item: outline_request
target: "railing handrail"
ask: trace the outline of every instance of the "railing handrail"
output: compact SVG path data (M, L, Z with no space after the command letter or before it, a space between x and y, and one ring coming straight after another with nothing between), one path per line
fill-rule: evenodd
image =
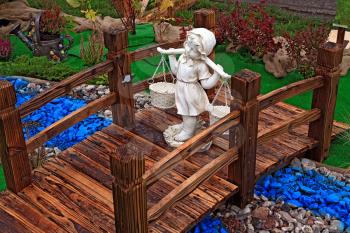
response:
M272 91L264 95L259 96L258 99L260 107L259 106L259 111L260 111L269 107L275 104L284 100L309 91L322 87L324 84L324 77L322 76L317 76L312 78L311 78L292 83Z
M115 103L115 99L117 94L112 92L104 96L99 99L93 101L71 113L53 124L49 126L34 136L28 139L26 143L27 151L28 154L32 153L35 149L57 135L72 126L88 117L93 114L106 107L110 106Z
M157 203L150 209L148 211L148 222L152 221L156 219L177 201L190 193L194 190L201 184L212 177L212 176L225 167L229 164L238 160L238 148L234 147L226 151L216 158L204 166L174 189Z
M151 185L163 176L177 165L181 161L187 158L200 150L204 143L208 143L216 134L220 134L224 132L230 128L235 126L239 124L240 111L234 111L229 114L193 137L171 152L169 154L153 165L153 167L146 172L143 177L146 183L147 187Z
M85 82L90 80L98 75L104 74L109 72L113 70L113 60L108 60L98 64L94 66L82 71L75 74L61 81L53 86L47 90L39 94L35 97L19 106L18 108L20 112L22 118L28 115L56 98L67 94L75 87L85 83Z

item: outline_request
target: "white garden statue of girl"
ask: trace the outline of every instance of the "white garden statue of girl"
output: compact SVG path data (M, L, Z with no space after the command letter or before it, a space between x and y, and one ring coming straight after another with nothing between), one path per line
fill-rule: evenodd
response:
M225 73L220 65L217 65L208 58L216 44L215 34L204 28L197 28L188 32L186 41L184 43L184 48L180 49L171 49L165 50L161 48L156 49L161 53L169 55L170 67L172 72L177 78L175 94L175 100L178 114L182 116L183 120L181 131L173 138L179 142L183 142L189 139L195 134L197 123L197 118L202 112L210 110L210 105L207 94L204 89L211 89L216 85L220 78L228 79L232 77ZM177 61L175 54L182 54ZM210 74L210 67L215 72Z

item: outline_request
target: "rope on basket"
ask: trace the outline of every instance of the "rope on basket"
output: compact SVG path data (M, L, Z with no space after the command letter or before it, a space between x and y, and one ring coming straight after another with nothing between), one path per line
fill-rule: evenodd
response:
M151 78L151 79L148 80L149 85L150 84L154 84L155 82L155 78L160 67L162 66L163 76L164 82L167 82L166 77L166 67L169 71L171 72L169 72L172 78L172 82L174 85L176 79L172 73L171 69L168 64L165 58L164 54L161 54L161 58L159 63Z
M220 82L222 83L221 84L212 102L211 103L211 104L214 108L214 103L215 103L220 93L220 92L224 86L225 102L225 106L229 106L228 103L228 99L232 100L234 98L232 98L230 86L228 82L226 81L228 80L224 80Z

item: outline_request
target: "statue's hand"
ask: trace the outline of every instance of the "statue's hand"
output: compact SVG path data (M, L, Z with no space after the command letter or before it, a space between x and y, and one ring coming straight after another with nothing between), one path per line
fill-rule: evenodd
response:
M168 51L159 47L157 47L157 51L162 54L166 54L167 52Z
M231 78L231 75L228 74L224 72L224 70L222 66L218 64L216 65L218 70L216 71L215 71L217 75L221 76L224 80L227 80Z

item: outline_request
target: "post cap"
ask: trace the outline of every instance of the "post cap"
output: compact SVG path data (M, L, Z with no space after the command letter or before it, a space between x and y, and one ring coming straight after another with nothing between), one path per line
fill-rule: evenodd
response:
M0 81L0 110L2 110L10 107L15 105L16 103L16 95L15 90L12 84L8 81Z

